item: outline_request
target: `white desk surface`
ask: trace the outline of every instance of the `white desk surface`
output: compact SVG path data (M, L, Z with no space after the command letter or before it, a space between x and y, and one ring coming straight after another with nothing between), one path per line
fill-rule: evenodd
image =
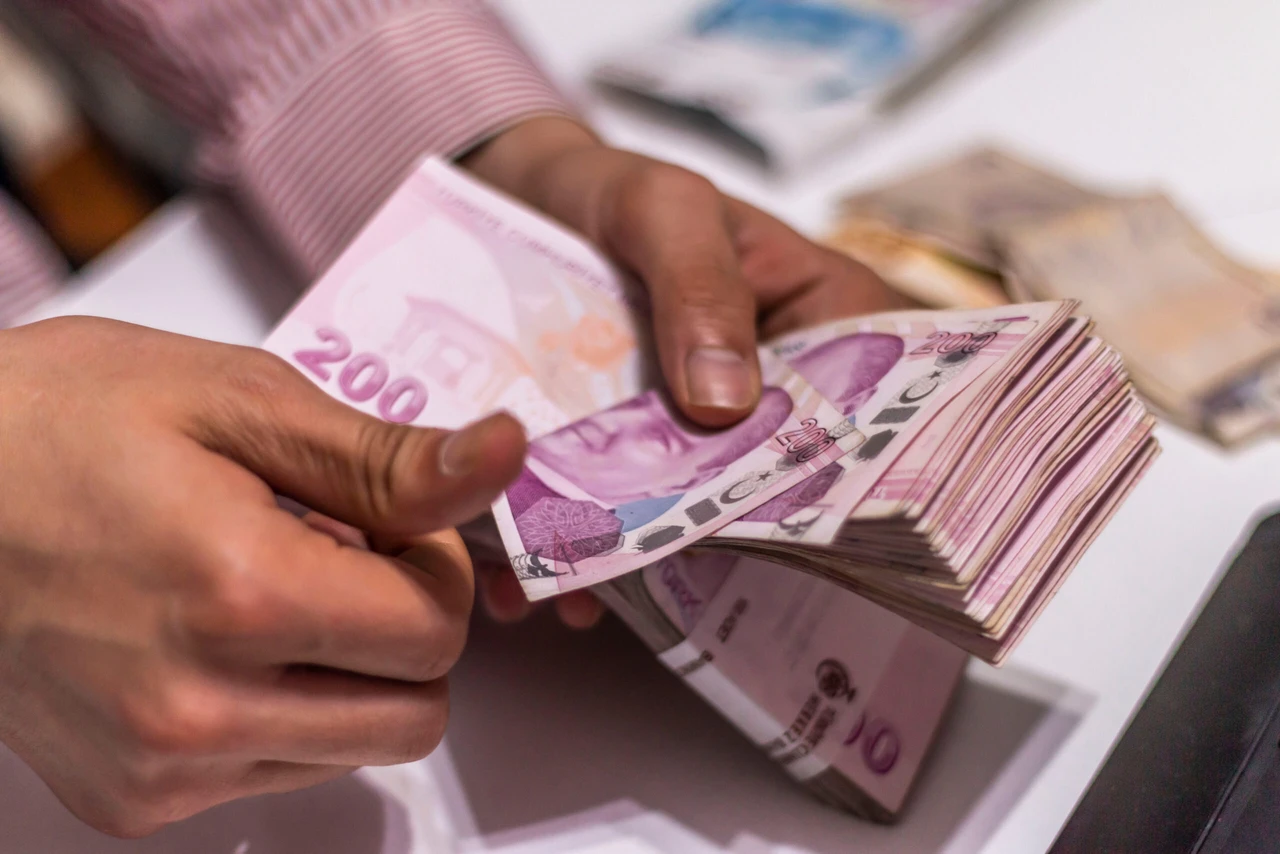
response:
M804 802L719 720L702 710L620 633L610 629L589 645L573 642L544 621L509 631L482 629L456 683L454 758L481 829L489 831L595 805L608 797L634 796L725 842L740 830L819 851L974 851L1022 854L1046 850L1258 514L1280 502L1280 441L1271 440L1230 456L1175 428L1160 429L1164 454L1012 657L1006 677L975 664L962 702L902 828L872 829ZM621 4L574 0L508 0L502 2L523 38L612 140L699 169L728 189L813 232L825 222L836 194L979 140L1007 144L1086 179L1128 188L1157 185L1169 191L1231 250L1248 260L1280 267L1280 111L1279 5L1270 0L1042 0L986 51L970 58L894 121L843 154L788 180L766 175L699 136L603 100L580 84L584 69L613 45L690 7L681 0ZM258 343L292 297L267 267L244 268L204 207L184 201L172 206L41 313L94 313L237 343ZM576 735L561 746L594 752L575 755L531 748L513 704L536 695L532 706ZM1055 712L1029 716L991 684L1027 681L1028 673ZM534 646L557 652L560 671L538 673Z

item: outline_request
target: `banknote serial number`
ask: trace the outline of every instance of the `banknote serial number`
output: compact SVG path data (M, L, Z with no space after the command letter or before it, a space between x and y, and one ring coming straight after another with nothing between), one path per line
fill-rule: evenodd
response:
M716 636L721 643L727 643L743 614L748 610L749 604L747 598L739 598L735 602L730 611L717 629Z
M425 409L428 399L427 389L420 381L412 377L391 378L389 366L380 355L364 352L354 354L350 339L340 330L323 327L316 330L316 336L322 347L297 350L293 355L296 362L324 383L332 382L336 370L338 389L345 398L353 403L362 404L377 398L377 410L380 417L391 423L406 424L415 420Z

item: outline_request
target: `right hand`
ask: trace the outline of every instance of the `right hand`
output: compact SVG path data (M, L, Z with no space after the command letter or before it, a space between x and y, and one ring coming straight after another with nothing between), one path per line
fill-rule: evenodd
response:
M361 766L403 763L429 754L441 736L447 716L446 674L462 650L473 596L471 564L453 527L484 512L521 468L526 443L519 424L497 415L455 434L385 424L332 400L282 361L259 350L216 344L107 321L73 317L0 332L0 735L81 819L112 835L136 837L230 799L314 785ZM368 534L374 550L362 549L340 524L301 521L277 505L278 492Z

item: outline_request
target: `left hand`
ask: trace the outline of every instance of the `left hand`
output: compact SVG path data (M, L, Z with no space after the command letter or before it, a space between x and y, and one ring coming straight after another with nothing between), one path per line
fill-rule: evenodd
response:
M811 242L775 218L746 203L721 193L710 181L686 169L604 145L586 128L566 118L529 119L485 144L462 161L474 174L576 229L645 282L652 300L657 350L663 373L676 404L691 420L709 428L725 427L748 415L758 401L762 383L756 354L757 340L845 316L892 310L907 306L873 271L855 260ZM497 619L519 619L529 608L511 572L487 573L478 578L483 602ZM590 594L570 594L556 599L562 618L571 625L586 626L598 620L602 608Z

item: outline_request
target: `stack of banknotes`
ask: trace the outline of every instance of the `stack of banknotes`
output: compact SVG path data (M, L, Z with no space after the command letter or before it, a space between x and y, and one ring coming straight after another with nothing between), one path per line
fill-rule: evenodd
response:
M1097 338L1069 300L960 311L913 311L833 321L771 342L759 350L765 388L755 413L722 432L698 429L680 417L653 377L643 291L580 237L434 159L412 175L328 273L291 311L265 344L339 400L391 422L456 428L500 408L515 414L531 438L527 467L492 509L503 547L530 600L590 586L682 677L782 765L826 799L881 821L896 815L942 720L968 653L998 663L1017 642L1157 453L1151 418L1135 397L1117 355Z
M827 242L873 266L890 284L927 306L946 308L979 308L1033 300L1076 299L1095 321L1100 335L1122 352L1139 391L1174 421L1228 446L1268 431L1280 431L1280 277L1242 265L1221 252L1166 195L1111 196L1087 188L998 150L979 150L846 199L840 223Z

